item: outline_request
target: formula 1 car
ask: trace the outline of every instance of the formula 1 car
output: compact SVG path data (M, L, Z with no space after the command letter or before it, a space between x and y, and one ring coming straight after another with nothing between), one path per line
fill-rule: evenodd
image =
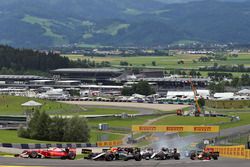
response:
M15 157L28 158L52 158L65 159L74 160L76 156L76 149L68 148L50 148L48 149L29 150L25 150L20 154L16 154Z
M176 148L172 149L166 148L163 147L160 151L155 151L151 148L147 148L146 151L142 151L141 154L142 154L142 158L147 160L151 159L160 160L165 160L172 159L179 160L180 158L180 153L178 153Z
M218 160L219 154L219 152L216 152L212 149L207 149L206 147L206 149L198 151L194 150L193 149L190 153L190 159L193 160Z
M142 157L140 153L140 149L138 148L125 148L117 147L119 148L103 149L103 151L99 153L93 153L91 149L82 149L82 153L88 155L83 159L89 159L99 161L106 160L104 161L122 160L127 161L133 159L137 161L141 161L142 159Z

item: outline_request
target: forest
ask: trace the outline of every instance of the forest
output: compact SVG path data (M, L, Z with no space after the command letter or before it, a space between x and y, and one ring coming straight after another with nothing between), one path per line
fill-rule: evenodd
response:
M59 68L84 68L105 67L109 67L111 63L107 62L95 63L95 61L92 61L88 59L79 60L75 61L70 60L66 57L64 57L60 56L60 54L48 51L45 52L37 51L30 49L19 49L13 48L9 46L0 45L0 74L25 74L29 71L34 74L34 73L39 72L47 73L51 70Z

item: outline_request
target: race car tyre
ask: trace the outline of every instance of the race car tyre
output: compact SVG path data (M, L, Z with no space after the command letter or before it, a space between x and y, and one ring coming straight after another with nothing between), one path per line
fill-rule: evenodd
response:
M166 155L165 158L167 160L171 159L172 158L168 155Z
M165 160L166 159L165 154L161 152L160 154L159 152L156 158L159 160Z
M30 158L37 158L38 154L36 151L32 151L29 155Z
M180 160L180 154L176 153L175 155L174 153L174 159L176 160Z
M212 155L213 160L218 160L218 156L216 155Z
M196 155L195 154L191 154L190 158L191 160L195 160Z
M142 156L140 154L136 154L134 158L135 158L135 161L141 161L142 160Z
M60 158L63 160L66 160L68 158L64 156Z
M127 161L130 159L127 157L126 157L122 160Z
M75 153L71 152L69 152L68 157L69 160L74 160L76 157Z
M112 161L113 160L113 156L109 154L105 155L105 160L108 161Z

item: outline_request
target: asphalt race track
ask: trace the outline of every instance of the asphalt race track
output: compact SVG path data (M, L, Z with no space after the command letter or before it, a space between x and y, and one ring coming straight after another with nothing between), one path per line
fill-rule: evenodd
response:
M215 161L214 160L210 161L203 161L197 160L193 161L189 159L175 160L155 161L157 160L144 160L137 162L133 160L127 161L117 161L107 162L103 161L81 160L64 160L42 159L30 159L14 158L10 158L0 157L0 167L26 166L47 167L80 167L84 166L89 167L167 167L221 167L249 167L250 165L250 161L248 160L230 159L220 158L219 160Z

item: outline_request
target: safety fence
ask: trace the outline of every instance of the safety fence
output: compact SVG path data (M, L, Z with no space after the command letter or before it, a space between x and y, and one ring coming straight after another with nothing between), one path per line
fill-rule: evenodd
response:
M121 140L115 140L113 141L105 141L97 142L97 147L109 147L118 146L123 144L123 141Z
M93 147L109 147L118 146L123 144L123 141L121 140L116 140L112 141L100 141L94 144L86 143L66 143L60 144L62 143L56 144L57 143L49 144L28 144L10 143L0 143L0 147L9 148L26 149L40 149L52 147L64 148L68 147L72 148L76 148Z
M84 143L73 143L57 144L26 144L10 143L0 143L0 147L10 148L25 149L40 149L52 147L64 148L68 147L73 148L79 148L90 147L94 147L98 146L96 144Z
M250 161L250 150L245 148L245 145L240 145L238 146L207 146L207 148L210 148L215 150L213 151L218 151L220 155L220 156L225 157L232 158L245 159L249 159Z

